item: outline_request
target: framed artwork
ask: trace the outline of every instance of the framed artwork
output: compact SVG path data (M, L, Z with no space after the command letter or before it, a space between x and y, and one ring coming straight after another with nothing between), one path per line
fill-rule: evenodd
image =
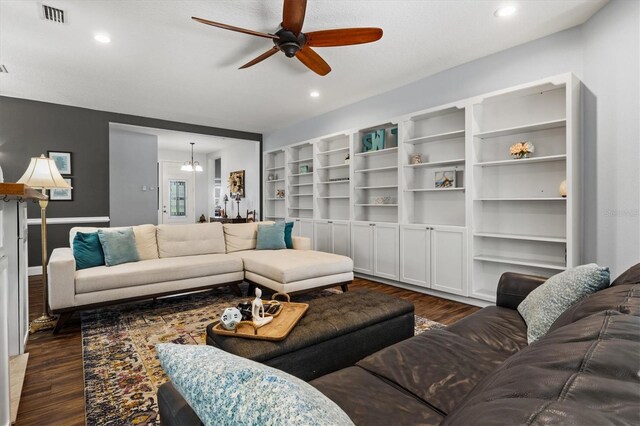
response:
M444 188L455 188L455 180L456 172L454 168L449 170L445 170L435 171L435 188L441 189Z
M72 160L71 162L72 153L70 152L52 151L48 151L47 154L49 158L53 159L61 175L72 175Z
M67 189L50 189L49 199L52 201L73 201L73 188ZM72 178L63 178L69 185L73 187Z
M301 165L299 169L300 174L302 174L309 173L310 171L309 165Z
M245 196L245 170L235 171L230 173L229 178L229 189L230 193L234 195L239 194L243 199Z

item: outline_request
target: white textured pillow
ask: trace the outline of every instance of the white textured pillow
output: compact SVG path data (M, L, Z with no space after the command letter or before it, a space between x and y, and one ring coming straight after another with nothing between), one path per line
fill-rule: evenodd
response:
M159 256L161 258L208 254L225 253L225 242L222 224L218 223L204 223L200 224L178 225L159 225L157 228L157 236Z
M156 236L156 225L147 224L132 227L136 241L136 245L140 260L145 260L156 259L159 257L158 252L158 248Z
M256 248L257 238L257 227L258 223L245 223L247 224L224 224L223 226L226 248L227 253L246 250L252 250ZM258 222L261 224L271 224L275 222L266 221L264 222Z
M173 384L205 425L272 425L287 426L310 425L354 425L346 413L335 403L311 385L280 370L243 358L231 354L211 346L203 345L181 345L164 343L156 346L157 355L163 367Z

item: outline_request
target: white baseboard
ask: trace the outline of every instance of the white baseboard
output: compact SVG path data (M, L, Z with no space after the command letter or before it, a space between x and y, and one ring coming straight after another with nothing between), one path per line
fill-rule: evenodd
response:
M371 281L378 282L416 292L430 295L470 305L481 307L494 306L494 303L468 297L455 295L440 291L425 288L379 277L366 275L367 274L354 273L355 277L363 278Z
M31 267L28 267L28 276L41 275L42 275L42 266L35 266Z

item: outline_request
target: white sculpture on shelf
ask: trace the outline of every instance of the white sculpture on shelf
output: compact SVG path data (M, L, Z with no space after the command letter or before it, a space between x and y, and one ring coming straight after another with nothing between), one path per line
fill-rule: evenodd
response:
M265 312L263 304L261 298L262 292L260 288L256 288L255 293L256 296L252 303L252 318L254 323L256 327L261 327L269 323L273 320L273 317L265 317Z

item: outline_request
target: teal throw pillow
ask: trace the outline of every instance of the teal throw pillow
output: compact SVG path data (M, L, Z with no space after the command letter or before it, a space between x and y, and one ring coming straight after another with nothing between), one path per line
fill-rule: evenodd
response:
M284 235L285 243L287 249L293 249L292 230L293 232L294 222L287 222L285 225Z
M172 383L205 425L354 425L349 417L332 401L311 385L284 372L250 360L236 356L211 346L203 345L184 345L164 343L156 346L157 354L161 364Z
M99 230L98 235L103 249L106 266L112 266L124 263L139 261L139 257L136 245L135 236L131 227L117 230Z
M601 289L608 287L610 283L610 274L608 268L602 268L595 264L586 264L560 273L549 278L546 282L535 289L521 302L517 309L527 324L527 336L529 345L545 336L556 319L567 309L585 297Z
M276 222L278 223L265 225L266 224L258 224L257 241L256 250L275 250L286 249L285 236L285 222Z
M87 233L77 232L73 241L73 253L76 264L76 270L78 270L105 265L105 260L103 250L99 239L98 232Z

